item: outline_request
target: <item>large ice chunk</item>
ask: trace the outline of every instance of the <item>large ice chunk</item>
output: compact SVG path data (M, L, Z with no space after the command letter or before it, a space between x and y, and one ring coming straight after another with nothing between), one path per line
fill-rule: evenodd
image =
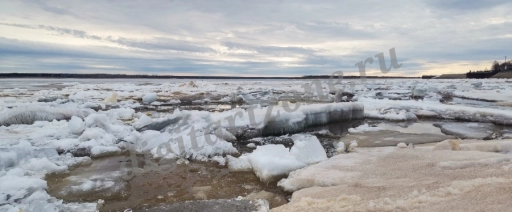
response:
M264 182L268 182L274 180L278 177L282 177L293 171L304 167L308 165L300 161L293 155L289 151L287 148L282 145L274 145L270 144L272 145L258 146L254 152L249 155L249 160L251 164L256 175Z
M134 124L133 122L133 126L135 129L139 129L148 125L152 123L153 123L153 122L152 118L148 117L148 116L144 114L138 118L138 119Z
M313 164L327 159L326 153L316 136L303 134L299 134L291 136L294 142L294 144L289 152L296 157L296 159L304 163L309 164Z
M149 104L157 100L158 98L156 93L147 93L149 94L145 94L142 98L143 103L145 103Z
M346 121L363 118L364 116L364 106L360 103L331 103L329 104L299 105L290 106L290 108L278 106L272 107L258 107L245 110L240 109L236 109L217 114L212 114L212 119L221 121L222 126L226 128L238 138L243 138L248 139L261 136L277 136L301 132L306 128L335 122ZM251 131L245 130L249 128L255 129Z
M325 151L316 137L312 135L299 134L291 136L295 144L290 150L283 145L279 144L271 144L257 147L250 155L244 155L237 159L232 157L228 157L228 167L233 171L242 171L252 168L256 175L264 182L270 182L286 175L290 172L327 159L327 156Z
M416 85L412 90L412 96L415 97L424 97L426 96L428 91L428 87L425 85Z
M228 165L228 169L232 172L245 171L250 171L252 170L252 166L248 159L248 155L243 155L238 158L228 155L227 158Z

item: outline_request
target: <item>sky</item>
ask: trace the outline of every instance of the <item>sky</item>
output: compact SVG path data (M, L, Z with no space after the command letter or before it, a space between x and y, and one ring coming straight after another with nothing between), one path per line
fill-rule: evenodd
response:
M311 0L182 0L91 0L85 1L63 0L14 0L0 2L0 73L101 73L126 74L257 76L286 76L323 75L341 71L346 75L359 75L357 63L373 57L374 63L366 65L367 75L395 76L419 76L427 74L461 73L489 68L494 60L504 61L506 55L512 56L512 12L512 1L504 0L470 1L458 0L399 0L393 1ZM386 65L390 66L390 51L393 47L401 67L382 74L376 54L384 53Z

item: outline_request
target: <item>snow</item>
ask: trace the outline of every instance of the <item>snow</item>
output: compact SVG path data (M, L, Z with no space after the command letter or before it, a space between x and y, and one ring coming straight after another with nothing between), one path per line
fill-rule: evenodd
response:
M105 108L105 105L103 104L88 102L85 103L79 106L81 108L96 109Z
M68 167L66 166L59 166L49 160L45 157L46 158L30 158L26 163L21 166L24 170L32 171L33 172L42 174L51 173L62 172L66 171Z
M252 148L256 148L256 145L254 143L250 143L246 145L247 147Z
M121 149L117 147L113 146L95 146L91 148L91 157L98 157L109 156L114 155L121 152Z
M93 147L99 145L107 146L111 146L115 144L117 139L113 135L108 133L104 130L100 128L87 128L83 133L78 139L78 140L82 142L80 143L79 147Z
M62 173L67 171L68 166L84 160L76 160L73 158L66 158L59 156L55 149L47 148L32 147L29 142L21 142L20 144L12 146L9 148L0 148L0 206L0 211L67 211L72 205L64 203L46 194L47 184L43 179L46 173ZM95 208L95 205L85 204L81 208Z
M139 129L152 123L153 123L153 119L144 114L138 118L133 124L132 126L137 129Z
M348 146L347 150L345 151L349 152L353 152L357 150L355 149L359 146L358 145L357 141L351 141L349 145Z
M235 136L231 133L225 129L223 128L217 128L214 132L214 134L219 138L228 141L235 141L237 140Z
M250 162L249 161L248 155L243 155L237 158L236 158L232 156L228 155L227 158L228 167L229 171L233 172L244 171L250 171L252 170L252 166Z
M68 127L71 133L77 135L81 135L85 129L85 125L84 121L80 118L75 116L73 116L68 123Z
M128 120L132 119L135 113L135 110L130 108L119 108L117 109L112 109L107 112L107 116L111 119L117 119Z
M212 156L212 161L214 161L218 163L219 165L224 166L226 163L226 159L224 157L220 156L214 156L213 158Z
M346 147L345 143L341 142L338 142L336 145L336 151L338 154L345 153L346 149Z
M396 145L398 146L396 147L401 148L407 148L408 147L407 144L406 144L402 142Z
M382 128L378 127L372 127L368 125L370 124L364 124L354 128L349 128L348 131L350 133L360 133L365 132L378 131L383 130Z
M122 138L129 135L133 130L132 127L129 127L124 125L120 122L119 121L110 119L106 114L91 114L85 118L85 124L87 128L86 133L88 129L96 129L94 128L102 129L107 133L111 134L117 138Z
M57 151L52 148L45 148L33 147L28 144L23 144L19 145L12 146L8 148L0 148L0 157L2 160L0 163L0 168L4 169L5 168L15 167L22 163L26 162L26 160L37 158L53 158L58 156Z
M172 104L177 105L175 104L179 104L182 102L179 100L170 100L165 103L170 104Z
M1 199L0 206L1 204L0 210L10 211L33 211L45 209L49 209L46 211L57 211L51 204L46 201L51 198L45 191L47 184L44 180L27 176L25 176L22 169L18 168L14 168L6 172L0 172L0 195Z
M380 119L384 119L394 121L414 121L418 119L416 115L412 112L409 112L405 110L395 109L384 109L377 111L378 110L369 111L365 111L365 117L369 118Z

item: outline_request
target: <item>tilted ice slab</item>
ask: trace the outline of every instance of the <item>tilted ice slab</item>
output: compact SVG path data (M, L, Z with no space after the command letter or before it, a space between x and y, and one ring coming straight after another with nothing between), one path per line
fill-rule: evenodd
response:
M205 111L177 111L169 117L158 120L137 129L139 131L153 130L162 132L185 126L190 126L195 125L195 129L204 129L208 127L212 130L222 127L226 129L237 138L242 139L248 139L256 137L276 136L300 132L309 127L335 122L346 121L363 118L364 116L364 106L360 103L331 103L327 104L299 105L290 105L290 107L274 106L262 107L256 104L253 108L245 109L235 109L218 113L209 113Z
M22 108L8 109L3 110L0 114L0 126L8 126L16 124L32 124L38 121L42 121L65 120L69 119L73 116L84 118L92 112L89 110L70 109L58 108L51 108L49 107L45 108L41 108L26 107Z
M502 89L497 86L499 85L496 85L497 89L481 90L475 90L463 92L464 91L454 91L454 96L456 97L460 97L470 99L489 101L508 101L508 102L512 101L512 94L510 88L506 89Z
M444 134L457 136L458 138L467 139L482 139L491 138L497 128L491 123L478 123L460 122L462 123L456 122L458 123L435 123L434 126L439 127Z
M360 103L331 103L327 104L299 105L297 110L289 110L279 106L258 108L245 110L237 109L214 115L212 115L214 120L220 120L223 127L224 127L238 138L243 138L247 139L256 137L269 136L276 136L301 132L308 127L321 125L335 122L348 121L356 119L360 119L364 117L364 105ZM291 108L296 107L292 104Z
M444 140L455 138L452 136L442 135L430 133L423 133L419 134L413 133L404 133L395 131L387 130L381 130L379 131L371 131L360 133L362 132L351 133L340 139L340 142L350 145L352 141L356 141L359 147L374 147L395 146L400 143L411 144L422 144L440 142Z
M477 108L459 105L445 105L437 102L423 101L413 101L415 100L403 101L381 100L366 98L360 98L359 101L365 104L365 116L375 118L380 118L372 115L382 110L389 109L397 109L410 111L412 113L419 110L422 114L426 111L430 111L437 114L437 117L475 122L485 122L506 125L512 125L512 110L504 110L488 108ZM385 119L387 117L381 117Z

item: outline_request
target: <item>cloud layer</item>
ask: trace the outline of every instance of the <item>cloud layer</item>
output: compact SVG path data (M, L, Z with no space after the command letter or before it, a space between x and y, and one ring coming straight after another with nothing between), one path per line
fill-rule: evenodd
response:
M357 63L382 52L389 60L389 49L395 48L399 63L403 64L400 69L390 71L387 75L414 76L425 74L455 73L488 68L493 60L502 60L512 43L512 15L508 11L512 4L508 1L496 0L473 2L458 0L409 1L402 0L390 2L374 1L320 1L292 0L234 1L230 0L208 1L204 0L174 1L161 0L149 1L128 0L124 1L105 1L23 0L0 2L0 72L133 73L188 75L292 76L326 74L342 71L349 75L358 75ZM378 64L367 65L368 75L381 75Z

